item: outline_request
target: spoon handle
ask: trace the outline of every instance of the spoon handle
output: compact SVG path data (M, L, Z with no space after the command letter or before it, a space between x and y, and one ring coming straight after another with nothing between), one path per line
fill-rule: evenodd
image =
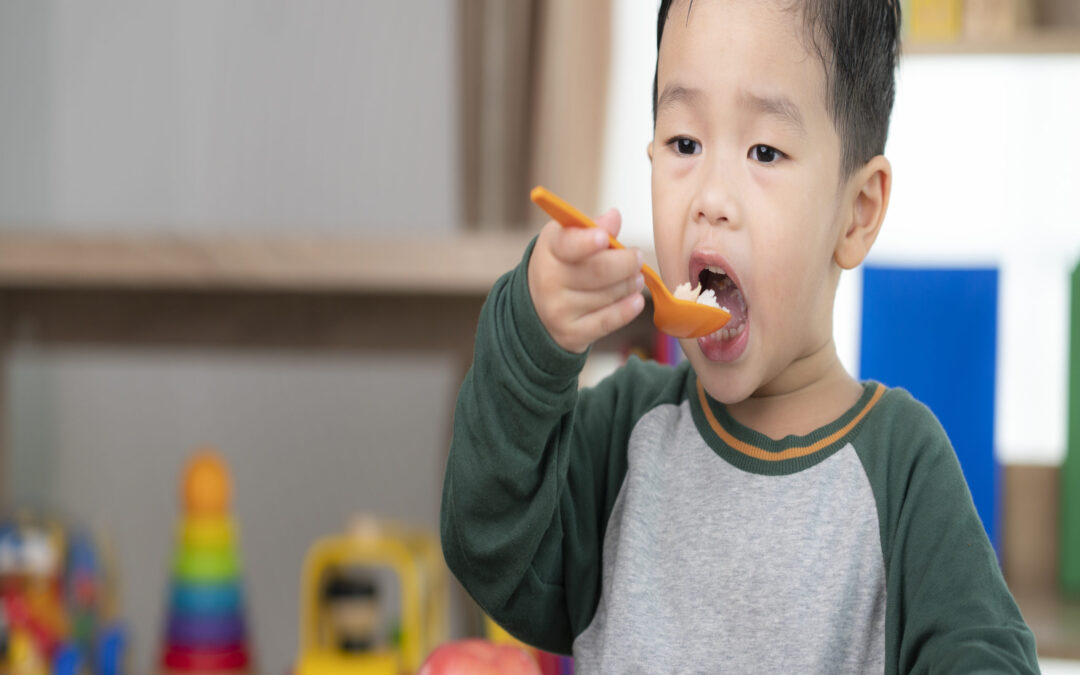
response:
M531 192L530 198L564 227L599 228L594 222L580 211L543 187L538 185ZM642 269L646 284L654 294L660 293L670 294L660 277L648 264L643 264ZM626 248L609 234L609 243L612 248Z
M542 186L537 186L530 193L531 200L543 209L558 222L565 227L592 228L599 228L594 221L574 207ZM609 243L612 248L625 248L622 244L609 234Z

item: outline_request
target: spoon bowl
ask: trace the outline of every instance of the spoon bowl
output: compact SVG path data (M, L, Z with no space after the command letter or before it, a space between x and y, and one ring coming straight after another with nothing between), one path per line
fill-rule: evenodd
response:
M654 307L653 322L660 331L677 338L700 338L721 329L730 320L730 314L725 310L674 297L656 272L648 264L643 264L641 269L645 283L651 293ZM537 186L530 193L531 200L539 206L564 227L593 228L599 227L590 218L542 186ZM610 248L625 248L613 237L609 235Z

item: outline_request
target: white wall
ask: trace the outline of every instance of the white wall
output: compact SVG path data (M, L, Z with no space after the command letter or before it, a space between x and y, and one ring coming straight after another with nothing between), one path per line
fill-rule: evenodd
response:
M146 3L133 0L14 0L0 4L0 134L5 150L0 159L0 222L4 228L28 224L50 229L290 231L448 231L457 225L457 154L455 4L441 0L401 3L336 0L314 3L263 0Z
M456 4L445 0L384 2L249 0L149 3L136 0L10 0L0 4L0 229L33 231L443 233L457 227L457 135ZM459 365L445 355L255 353L208 350L41 349L32 342L33 326L24 326L5 381L13 468L3 477L9 490L25 501L44 504L101 529L113 540L121 572L122 611L134 634L133 672L151 672L160 637L177 505L177 475L187 454L199 443L215 443L229 457L235 476L236 500L260 673L283 673L296 654L300 560L314 538L341 529L350 513L367 509L436 527L442 465Z
M1065 457L1069 273L1080 261L1080 213L1076 200L1080 171L1080 55L1002 56L911 56L905 60L899 74L898 93L887 151L895 171L893 200L885 226L869 260L875 264L996 265L1000 268L997 399L994 431L1000 461L1057 464Z
M1003 462L1057 464L1064 458L1069 269L1080 262L1080 209L1075 206L1080 170L1080 55L1000 56L917 56L905 57L898 74L898 90L886 153L894 167L894 185L888 217L868 262L876 264L955 266L994 265L1000 268L999 348L995 438L998 456ZM616 206L623 210L623 241L632 245L652 247L650 170L644 149L651 137L651 88L655 57L655 0L615 3L614 49L601 207ZM845 274L837 298L833 328L841 358L852 373L857 373L861 288L859 271Z
M621 210L622 222L620 241L629 246L652 248L651 185L647 146L652 139L653 126L651 109L653 76L656 64L656 32L657 0L622 0L612 3L613 26L612 35L612 52L604 145L603 172L598 202L602 211L613 206Z

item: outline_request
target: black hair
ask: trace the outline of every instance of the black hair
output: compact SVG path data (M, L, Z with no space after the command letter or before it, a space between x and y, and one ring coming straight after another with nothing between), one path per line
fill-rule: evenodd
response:
M841 139L842 173L845 177L877 155L883 153L895 94L895 70L899 56L900 0L795 0L789 8L802 11L808 41L824 66L827 92L826 105ZM656 35L658 52L669 10L674 0L660 0ZM653 120L656 121L658 62L653 84ZM687 19L694 3L690 0Z

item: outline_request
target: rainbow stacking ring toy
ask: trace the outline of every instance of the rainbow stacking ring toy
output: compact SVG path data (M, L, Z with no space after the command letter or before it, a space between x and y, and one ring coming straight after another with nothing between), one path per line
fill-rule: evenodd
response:
M181 485L183 514L179 525L160 665L162 675L185 673L246 674L254 671L249 654L235 522L229 515L230 497L230 480L227 467L217 452L205 451L196 454L188 462Z

